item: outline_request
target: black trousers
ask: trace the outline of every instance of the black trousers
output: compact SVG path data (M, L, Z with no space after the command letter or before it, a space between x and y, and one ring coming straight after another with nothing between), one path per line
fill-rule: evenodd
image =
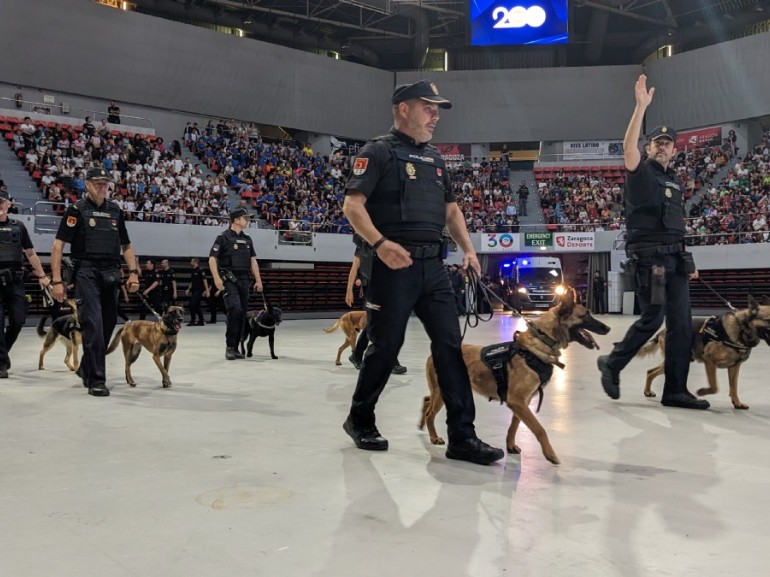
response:
M692 320L689 291L689 280L687 275L676 273L679 262L679 255L661 255L640 261L637 268L641 276L648 275L653 264L664 265L666 270L665 279L666 302L662 305L654 305L650 303L650 285L637 290L641 312L641 316L628 330L622 341L616 343L609 357L608 365L612 370L620 371L628 364L638 351L656 332L666 319L665 358L665 380L663 397L686 392L691 358Z
M0 287L0 367L9 368L9 352L16 341L27 317L27 304L25 296L23 280L20 274L14 273L16 277L12 283L5 286ZM8 323L6 327L6 314Z
M224 280L224 300L227 313L226 344L227 348L235 348L239 346L248 305L249 290L250 282L250 278L240 278L235 282Z
M78 300L78 317L82 328L83 352L80 368L83 379L88 386L106 383L105 359L106 349L117 321L117 312L120 281L120 269L116 267L114 269L102 270L90 267L87 263L81 263L75 270L75 293Z
M191 291L189 306L191 318L191 322L198 322L202 324L204 322L202 306L201 306L203 294L203 291Z
M408 269L392 270L375 259L366 298L367 318L367 335L370 341L354 394L350 414L353 423L360 427L374 426L376 403L388 380L404 340L406 328L411 312L414 311L423 324L431 342L431 350L442 396L447 409L447 419L449 442L454 443L475 436L474 424L475 408L466 367L462 356L460 327L457 319L455 298L443 262L439 258L416 260Z
M593 294L593 302L594 300L593 312L599 314L606 314L605 295L603 292L599 293L595 291Z

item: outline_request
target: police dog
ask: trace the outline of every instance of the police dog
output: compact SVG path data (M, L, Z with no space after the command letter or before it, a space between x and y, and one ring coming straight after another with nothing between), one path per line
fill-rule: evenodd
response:
M66 347L65 365L73 372L79 369L79 359L78 348L82 342L82 333L78 318L77 305L76 300L68 299L66 303L72 312L66 315L60 316L53 321L51 328L46 330L45 326L48 316L43 316L39 321L37 327L37 334L44 339L43 346L39 356L39 363L38 370L44 370L44 357L58 340Z
M524 354L533 356L546 365L553 365L557 363L562 349L566 348L571 341L575 341L589 349L600 348L588 331L603 335L609 333L610 327L594 318L586 307L578 303L573 289L568 289L558 305L554 306L530 323L530 329L518 334L516 340ZM546 431L529 408L530 399L541 389L540 376L528 363L524 355L515 353L507 362L507 393L505 402L514 414L507 433L506 446L508 453L520 454L520 449L515 442L516 429L522 421L534 434L541 446L545 458L553 464L559 464L559 459L549 441ZM493 372L484 362L481 355L482 346L463 344L462 351L472 388L478 394L491 400L499 400L497 384ZM445 442L436 432L434 420L443 405L436 369L431 355L426 361L426 373L430 395L424 397L419 427L427 426L432 444L441 445Z
M366 311L352 311L342 315L332 326L322 329L327 333L333 332L341 328L345 335L345 340L339 348L335 362L336 365L341 365L340 359L343 351L349 347L355 350L357 334L365 328L367 323L367 315Z
M125 360L125 371L126 381L131 387L135 387L136 383L132 377L130 367L137 359L143 347L152 353L152 357L162 376L162 386L169 389L172 385L168 372L172 356L176 349L178 333L181 329L184 318L183 308L178 306L169 306L163 315L161 320L156 322L139 320L126 322L117 332L113 338L107 350L107 354L112 352L122 343Z
M704 363L709 386L701 388L696 392L700 397L717 393L718 387L716 371L719 367L728 369L729 396L735 409L745 410L750 408L740 400L738 394L738 378L741 366L750 356L752 350L763 340L770 346L770 301L762 298L762 305L749 295L748 300L748 308L733 312L728 312L716 317L693 317L692 352L691 361ZM665 328L641 348L636 356L641 357L653 354L659 350L664 359L659 366L648 370L643 394L647 397L656 397L651 388L653 380L664 373L665 355Z
M279 307L267 304L267 308L257 312L248 313L245 322L240 344L240 352L248 357L253 357L253 346L257 337L268 337L271 358L275 359L279 358L275 355L274 348L275 330L282 320L282 312ZM245 352L244 350L244 343L248 340Z

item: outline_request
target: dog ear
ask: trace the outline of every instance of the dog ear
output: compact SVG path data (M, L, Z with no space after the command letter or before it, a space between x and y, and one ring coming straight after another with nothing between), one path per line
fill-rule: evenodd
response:
M573 312L575 304L576 299L576 295L574 289L570 287L568 287L565 292L562 296L560 301L558 313L561 316L569 316Z
M754 315L755 317L758 312L759 304L750 293L748 296L748 306L752 314L752 318Z

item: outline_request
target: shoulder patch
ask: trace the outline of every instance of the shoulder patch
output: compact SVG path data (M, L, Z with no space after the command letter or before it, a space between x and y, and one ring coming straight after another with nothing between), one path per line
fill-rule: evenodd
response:
M77 223L77 217L73 216L68 216L66 221L66 225L69 227L74 227Z
M369 158L356 158L353 168L353 175L360 176L366 173L368 165Z

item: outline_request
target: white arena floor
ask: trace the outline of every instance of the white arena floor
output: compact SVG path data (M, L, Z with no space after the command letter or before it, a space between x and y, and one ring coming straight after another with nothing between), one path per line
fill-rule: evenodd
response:
M161 389L159 373L145 350L135 365L136 389L124 384L121 353L108 356L110 398L92 398L63 364L64 348L58 344L46 358L46 372L36 371L40 342L33 328L25 328L12 353L11 378L0 382L0 532L0 576L7 577L392 577L726 576L766 576L770 502L770 389L766 388L769 348L762 344L742 370L740 392L750 411L734 411L726 394L726 372L720 371L722 388L707 413L667 408L641 395L645 372L657 359L634 361L622 375L622 399L612 402L600 389L595 352L574 345L564 354L565 371L556 369L539 415L563 464L555 466L545 461L533 436L522 426L518 439L523 453L488 467L448 460L416 425L425 388L424 367L429 343L418 321L412 319L400 358L409 373L391 378L378 406L378 425L392 449L375 454L357 450L342 429L357 373L344 354L341 368L332 363L343 334L324 334L330 320L285 321L277 331L276 360L270 360L266 339L258 339L253 359L229 362L224 359L224 324L183 329L171 368L173 389ZM503 447L509 409L476 397L478 436ZM517 323L510 316L500 316L467 334L466 341L485 345L509 339ZM613 332L597 339L606 353L632 320L627 317L603 316ZM694 391L706 381L702 366L693 366L689 387Z

